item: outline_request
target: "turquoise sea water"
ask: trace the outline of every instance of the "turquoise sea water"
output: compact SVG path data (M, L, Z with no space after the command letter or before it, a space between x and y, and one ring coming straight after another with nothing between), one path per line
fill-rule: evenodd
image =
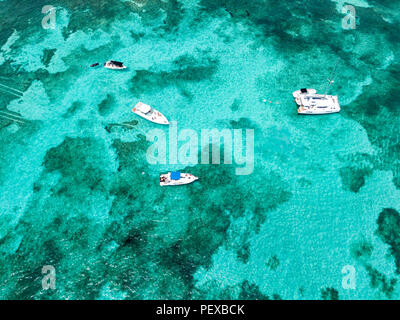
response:
M249 2L228 0L146 1L25 1L1 0L0 5L0 269L0 299L11 299L396 299L400 298L400 68L399 60L400 3L386 0L330 1L326 0L290 1L256 0ZM140 100L154 106L178 124L178 129L255 129L255 165L253 175L241 176L235 175L235 165L150 165L146 159L146 133L156 125L135 116L130 110ZM339 95L342 111L338 114L314 117L298 116L291 92L303 86L322 91L337 60L338 69L331 92ZM159 188L158 175L172 168L191 172L201 178L197 183L179 188ZM342 8L346 3L356 7L357 29L344 30ZM46 265L54 266L56 273L56 289L42 290L42 267ZM49 4L56 8L56 28L42 29L42 7ZM87 66L111 59L122 61L130 68L122 72ZM355 270L355 288L343 287L343 267ZM133 128L114 125L133 121Z

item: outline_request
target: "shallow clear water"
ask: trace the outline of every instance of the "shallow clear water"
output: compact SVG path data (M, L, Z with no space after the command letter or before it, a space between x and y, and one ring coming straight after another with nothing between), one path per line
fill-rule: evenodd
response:
M400 123L399 4L392 1L347 1L356 7L357 29L343 30L342 25L344 1L254 1L250 3L212 0L164 1L56 1L56 28L42 29L44 2L1 0L0 5L0 85L0 299L182 299L398 299L400 268ZM140 100L156 107L171 120L177 121L178 129L193 129L200 134L201 129L255 129L255 167L251 176L235 175L235 165L150 165L146 159L146 135L155 125L135 116L130 110ZM322 91L337 60L338 68L331 93L339 94L342 113L315 117L298 117L291 93L302 86ZM197 183L179 188L159 188L158 173L172 169L188 170L201 178ZM46 265L54 266L56 273L56 290L42 290L42 267ZM122 72L87 66L111 59L122 61L130 68ZM355 273L354 288L348 288L344 282L349 265ZM133 121L133 128L114 125Z

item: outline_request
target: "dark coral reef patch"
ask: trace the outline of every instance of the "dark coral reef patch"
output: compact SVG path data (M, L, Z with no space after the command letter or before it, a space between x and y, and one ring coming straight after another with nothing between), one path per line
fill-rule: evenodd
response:
M152 92L163 89L169 86L177 86L183 96L190 98L190 88L188 84L211 79L217 70L218 64L218 60L208 56L206 52L200 52L198 58L193 56L185 55L179 57L171 62L169 71L160 71L138 70L132 80L131 92L136 96L139 96L144 93Z
M321 289L321 299L326 300L339 300L339 293L335 288L329 287L327 288Z
M386 243L390 246L390 252L393 257L395 261L398 275L400 272L400 216L399 212L392 208L385 208L379 215L377 222L378 228L376 231L377 235Z

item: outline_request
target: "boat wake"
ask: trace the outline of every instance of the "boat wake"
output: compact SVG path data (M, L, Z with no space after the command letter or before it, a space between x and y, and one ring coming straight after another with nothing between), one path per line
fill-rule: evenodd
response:
M0 118L1 118L13 121L17 123L23 124L27 123L27 120L26 120L19 115L15 113L9 111L4 110L0 110Z
M24 93L25 92L23 92L19 90L8 86L0 83L0 89L1 89L5 92L13 95L18 97L22 97Z

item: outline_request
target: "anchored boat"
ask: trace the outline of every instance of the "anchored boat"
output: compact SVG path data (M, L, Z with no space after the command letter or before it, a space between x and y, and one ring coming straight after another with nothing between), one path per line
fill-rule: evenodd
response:
M333 79L336 71L339 59L339 57L333 70L331 75L328 80L329 84L324 95L316 93L318 92L314 89L301 89L293 92L293 96L298 106L298 114L327 114L340 112L340 105L338 100L338 96L329 95L327 94L331 86L334 81Z
M188 173L173 172L169 172L169 173L160 175L160 186L170 186L183 185L192 183L197 180L198 180L198 177Z
M132 110L134 113L152 122L160 124L168 125L170 123L169 122L165 116L158 111L148 105L141 102L138 102Z
M298 105L298 114L323 114L336 113L340 111L340 105L338 100L338 96L327 95L317 94L315 89L300 89L302 90L294 91L293 95Z
M104 65L105 68L116 70L126 69L127 67L121 62L116 61L112 60L105 62Z

